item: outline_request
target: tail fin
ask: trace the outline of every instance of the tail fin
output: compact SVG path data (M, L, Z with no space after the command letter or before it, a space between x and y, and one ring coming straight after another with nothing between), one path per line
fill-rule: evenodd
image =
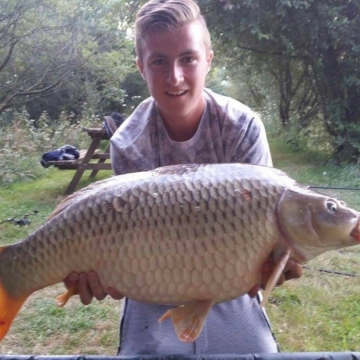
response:
M8 331L15 317L28 296L26 296L17 299L13 298L8 294L0 282L0 342Z
M29 295L24 296L20 298L14 298L7 292L0 279L0 342L8 331L12 322L19 311L21 307ZM0 247L0 254L6 249L6 245L5 247Z

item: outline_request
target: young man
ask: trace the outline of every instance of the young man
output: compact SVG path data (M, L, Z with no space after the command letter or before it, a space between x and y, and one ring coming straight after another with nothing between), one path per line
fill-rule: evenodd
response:
M140 9L136 19L136 36L137 64L142 76L147 84L151 97L142 102L111 139L111 159L115 175L131 172L149 170L166 165L186 163L208 163L239 162L273 166L263 123L249 108L237 101L214 93L204 87L206 76L211 66L213 56L208 29L196 3L191 0L151 0ZM278 352L265 312L260 308L258 299L247 295L231 301L215 305L208 316L203 331L194 343L183 343L178 340L169 320L160 324L156 321L167 311L167 306L146 304L126 299L122 313L119 355L150 354L205 354ZM117 299L122 296L113 289L103 289L95 273L72 275L65 280L67 285L78 285L80 296L85 304L90 302L93 296L100 300L108 294ZM287 278L301 276L300 267L289 262ZM271 264L265 264L263 269L265 282ZM252 289L251 296L255 295L258 289Z

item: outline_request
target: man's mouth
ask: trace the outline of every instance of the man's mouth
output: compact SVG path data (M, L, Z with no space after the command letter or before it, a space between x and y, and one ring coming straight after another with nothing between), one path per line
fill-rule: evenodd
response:
M177 91L166 91L166 94L172 96L180 96L186 93L188 91L186 90L181 90Z

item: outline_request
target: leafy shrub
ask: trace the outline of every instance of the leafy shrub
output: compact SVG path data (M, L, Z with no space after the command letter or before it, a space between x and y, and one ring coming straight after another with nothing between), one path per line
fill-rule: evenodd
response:
M83 127L97 127L101 126L101 121L97 116L91 115L84 117L79 121L75 122L72 116L62 113L56 122L50 120L46 113L43 113L39 120L35 121L29 118L27 113L25 111L12 114L11 120L0 121L0 167L2 170L0 173L0 183L8 183L20 180L35 178L41 176L46 171L40 164L40 160L43 153L50 150L58 148L63 145L70 144L79 148L87 148L89 143L89 137L82 131Z

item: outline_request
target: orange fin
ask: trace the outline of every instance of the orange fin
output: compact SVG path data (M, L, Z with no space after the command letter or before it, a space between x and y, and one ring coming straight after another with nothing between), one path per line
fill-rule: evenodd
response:
M78 289L75 287L71 288L69 288L66 292L56 297L56 304L58 307L62 307L66 305L71 296L79 294L78 293Z
M180 341L191 342L195 341L200 334L204 325L207 316L213 304L213 301L209 300L207 301L200 301L187 305L168 310L159 320L159 323L168 318L171 317L175 331Z
M19 298L14 298L5 290L0 281L0 340L2 340L8 331L13 321L20 309L23 304L29 295L24 296Z
M270 294L275 287L285 267L287 262L289 259L291 254L291 250L289 248L282 256L279 261L276 265L266 285L266 287L263 294L263 298L260 305L263 307L266 303L270 295Z

